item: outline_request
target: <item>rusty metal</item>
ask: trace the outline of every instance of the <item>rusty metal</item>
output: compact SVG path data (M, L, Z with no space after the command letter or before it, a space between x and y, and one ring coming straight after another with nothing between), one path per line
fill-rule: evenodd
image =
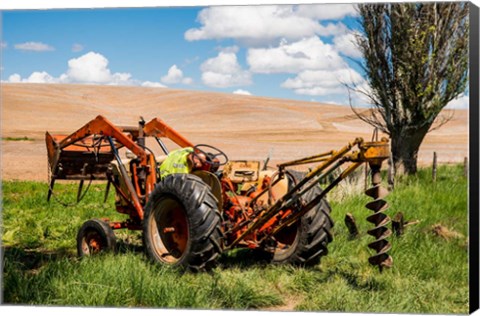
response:
M291 225L297 221L305 214L314 207L335 187L344 179L362 164L357 162L351 165L345 170L328 186L322 191L322 193L315 197L312 201L305 205L299 210L294 212L291 217L282 222L278 227L273 230L272 235L274 235L283 229ZM306 194L307 191L302 191L301 195ZM288 206L294 203L290 202Z
M331 190L363 164L370 165L373 186L365 193L375 199L366 206L375 212L366 219L376 226L367 232L377 239L368 246L377 252L368 261L382 268L392 265L392 259L387 253L391 246L387 239L392 233L386 226L391 220L383 212L389 207L384 198L389 192L381 186L380 169L383 161L389 157L389 144L387 139L366 142L361 138L357 138L343 148L279 164L275 170L266 170L266 163L261 171L259 161L232 161L224 167L221 178L212 172L208 177L198 176L210 186L218 202L218 208L222 215L223 251L237 247L264 248L278 241L276 237L281 236L280 243L288 243L294 240L290 233L301 218L320 203ZM154 119L147 123L142 118L137 127L117 127L102 116L96 118L68 136L46 134L48 159L51 175L49 193L50 197L55 181L76 179L81 181L77 196L81 197L84 180L108 180L105 201L111 184L116 192L116 207L118 212L129 215L126 221L108 223L112 229L141 229L144 215L144 208L159 179L157 162L153 153L144 146L146 137L153 137L166 155L168 150L160 138L167 138L181 147L194 147L192 143L159 119ZM188 220L182 217L170 222L161 223L158 231L169 236L168 249L163 255L166 262L176 262L175 251L185 249L189 243ZM303 178L296 180L286 167L317 163ZM325 178L332 180L324 189L305 202L303 198ZM121 148L129 149L134 155L126 164L118 155ZM216 181L206 181L211 176Z
M374 224L376 226L366 232L375 238L375 241L368 244L368 247L376 251L374 255L369 258L369 263L378 267L381 272L384 267L388 268L392 266L393 260L391 256L387 253L391 248L391 244L386 239L392 235L391 231L387 226L391 221L389 216L384 213L388 208L388 203L383 199L388 195L388 191L381 186L381 180L380 165L376 164L370 164L371 169L372 187L366 190L364 193L373 198L374 200L366 204L366 208L374 211L374 214L367 217L367 221Z
M120 127L116 126L104 117L99 115L70 135L51 135L48 131L45 136L49 166L50 182L47 200L52 196L54 185L57 180L80 180L77 201L83 196L81 193L84 180L108 180L107 189L112 183L120 199L125 200L125 205L116 207L119 212L130 215L130 222L116 226L132 228L139 227L143 218L143 208L157 181L157 167L154 155L146 151L144 137L149 136L157 138L162 137L168 138L175 143L181 146L193 146L190 142L172 128L159 119L154 119L146 124L142 119L137 127L128 126ZM119 155L118 150L123 147L132 152L136 157L130 165L132 175L127 171ZM123 188L112 181L112 164L115 160L125 187ZM106 200L108 192L104 198Z
M280 167L284 167L297 165L301 164L314 163L324 161L326 160L336 152L334 151L330 151L328 152L319 154L288 162L283 163L278 166Z

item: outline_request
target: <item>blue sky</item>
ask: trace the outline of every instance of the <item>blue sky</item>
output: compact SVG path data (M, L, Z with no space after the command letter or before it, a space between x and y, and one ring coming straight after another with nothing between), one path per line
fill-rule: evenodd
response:
M2 61L1 76L3 82L82 83L89 84L128 85L211 91L342 104L348 105L348 94L341 82L347 82L366 88L366 84L357 65L352 61L362 58L352 42L356 26L356 13L353 4L317 4L313 5L292 5L185 7L32 10L2 10ZM469 98L464 97L454 101L456 107L467 107ZM355 97L356 105L363 101Z

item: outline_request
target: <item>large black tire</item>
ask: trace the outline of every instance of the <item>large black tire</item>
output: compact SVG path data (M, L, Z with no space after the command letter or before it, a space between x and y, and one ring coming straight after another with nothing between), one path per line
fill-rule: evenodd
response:
M93 219L85 222L79 230L77 236L77 252L80 257L89 256L97 253L104 252L114 251L116 247L116 239L113 231L111 227L105 221L98 219Z
M318 204L303 216L299 222L275 236L278 242L277 246L272 257L272 262L277 263L285 263L302 266L312 266L320 263L320 258L328 253L327 245L334 239L331 233L334 223L330 216L331 208L326 200L322 199ZM308 192L304 197L305 202L309 202L322 192L321 186L317 185ZM302 178L303 174L299 172L289 171L298 181Z
M143 224L144 242L146 253L153 261L171 265L193 271L207 271L213 268L222 251L223 244L221 226L221 215L218 209L217 202L209 186L198 177L191 174L171 174L157 184L146 205Z

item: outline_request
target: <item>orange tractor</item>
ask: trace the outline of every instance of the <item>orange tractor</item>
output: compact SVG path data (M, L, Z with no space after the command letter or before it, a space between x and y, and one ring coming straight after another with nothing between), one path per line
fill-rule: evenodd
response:
M369 163L373 186L365 192L374 199L366 207L375 212L366 219L376 226L367 232L376 239L368 245L375 251L368 261L380 268L392 266L392 259L387 253L391 247L387 239L391 234L388 224L391 219L383 212L389 207L384 199L388 191L381 186L380 170L382 163L389 155L388 139L366 142L359 137L339 150L278 164L276 169L267 167L268 158L263 167L259 161L229 160L226 154L213 146L193 144L158 118L147 123L142 119L137 126L122 127L116 126L102 116L98 116L69 136L46 134L48 160L51 173L48 199L50 200L56 180L80 180L78 195L80 199L84 181L102 180L107 182L105 199L112 185L116 191L115 202L117 211L129 217L121 222L95 219L86 221L77 234L77 249L80 256L115 249L114 229L142 230L145 252L154 261L177 266L194 271L204 271L212 268L221 254L233 248L242 247L258 250L273 262L281 262L302 265L315 265L327 251L327 246L332 240L331 230L334 224L330 216L331 210L325 195L363 163ZM166 138L181 147L193 147L193 154L207 156L206 168L188 173L177 173L160 178L160 168L169 153L166 144ZM146 137L154 138L165 155L157 156L146 145ZM301 164L316 164L306 174L288 169ZM323 189L318 182L335 174L339 175ZM121 159L120 150L126 151L128 159Z

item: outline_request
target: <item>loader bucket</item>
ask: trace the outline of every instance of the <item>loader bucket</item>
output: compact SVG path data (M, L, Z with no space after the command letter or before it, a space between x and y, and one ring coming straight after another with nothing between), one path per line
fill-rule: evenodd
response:
M51 173L51 180L55 179L72 180L82 180L86 179L101 180L106 180L106 172L112 160L114 160L114 155L108 142L102 139L97 139L92 136L86 137L72 144L66 146L62 146L62 141L69 136L61 135L52 135L46 132L46 142L49 166Z

